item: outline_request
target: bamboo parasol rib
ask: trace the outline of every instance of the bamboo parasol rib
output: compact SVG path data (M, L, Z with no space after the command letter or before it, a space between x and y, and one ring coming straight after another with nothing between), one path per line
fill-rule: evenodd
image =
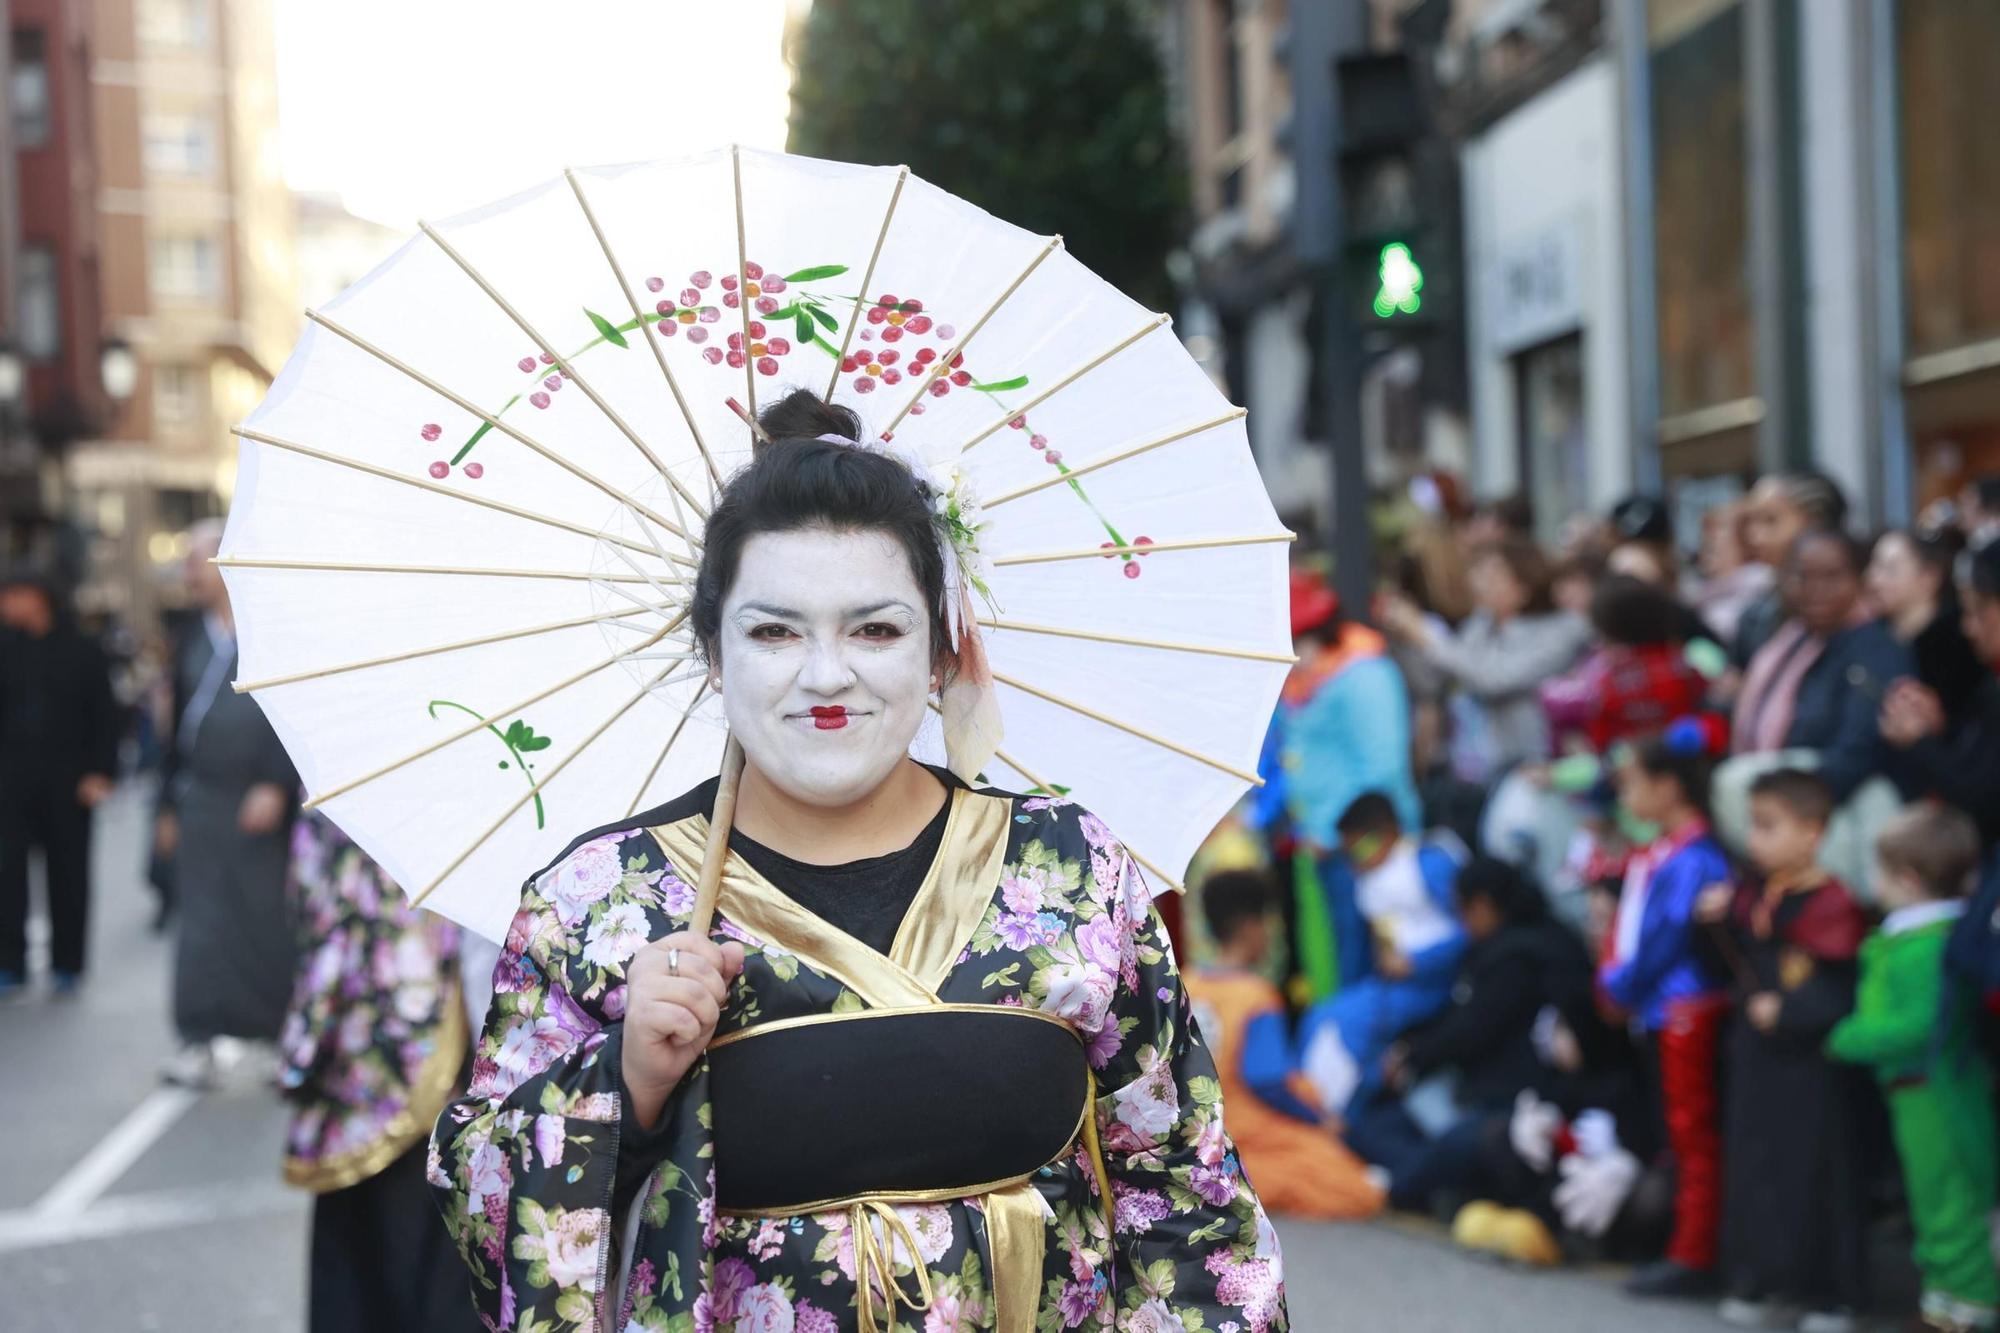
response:
M481 719L449 734L440 739L368 773L313 796L303 802L302 809L312 809L423 758L487 727L488 721ZM640 652L663 639L675 629L684 617L684 613L652 636L628 649L619 651L520 701L492 711L490 716L498 717L517 713L567 688Z
M658 606L642 603L636 607L609 613L583 616L407 651L233 685L236 693L253 693L286 685L483 646L628 618L651 612L663 615L678 609L674 606Z
M710 687L706 678L695 692L633 797L626 811L626 818L630 817L637 811L640 802L656 778L659 771L707 693Z
M1179 652L1251 661L1290 665L1298 660L1295 654L1231 648L1162 639L1148 638L986 617L976 617L977 623L988 628L1069 638L1128 647Z
M1149 452L1155 449L1208 431L1242 418L1248 410L1238 407L1216 418L1096 458L1070 468L1063 469L985 501L983 507L989 510L1000 505L1066 482Z
M1022 271L996 298L947 353L941 354L919 384L916 392L880 433L886 438L922 398L936 380L951 372L957 360L992 317L1020 288L1047 257L1063 246L1063 238L1059 235L1051 238Z
M1030 400L1009 411L968 440L958 452L964 454L1013 420L1040 406L1062 390L1152 333L1169 325L1172 321L1168 315L1155 315L1144 325L1115 345L1068 373Z
M744 751L732 734L726 743L714 809L710 820L697 887L696 899L688 928L691 933L707 934L711 928L719 894L720 883L728 853L728 846L745 760Z
M848 352L867 297L887 235L909 173L908 166L899 166L895 184L867 265L863 274L839 350L834 359L834 366L823 399L829 403L839 382L840 367Z
M1288 543L1296 540L1296 533L1285 532L1274 534L1158 542L1146 545L1124 545L1108 544L1102 547L1060 551L1031 553L994 557L991 563L996 567L1111 557L1126 554L1146 554L1211 549L1252 545Z
M614 253L574 169L566 169L564 174L619 286L626 296L634 317L644 326L645 313L632 286ZM646 340L690 432L691 437L714 484L719 486L723 479L702 434L698 423L667 360L661 339L654 335ZM695 504L696 512L705 518L706 512Z
M412 906L421 905L427 897L481 847L520 809L537 796L578 757L587 751L605 731L622 718L654 689L669 683L669 667L661 670L653 679L629 696L627 700L543 775L531 782L527 791L515 799L497 819L411 899Z
M1135 724L1115 717L1007 674L994 671L991 676L995 681L1126 733L1257 786L1263 786L1263 780L1256 773L1245 770L1159 735Z
M1004 750L996 750L995 757L1026 778L1031 785L1052 796L1057 793L1057 788ZM1185 884L1177 877L1168 873L1143 856L1128 844L1122 844L1127 852L1148 872L1160 880L1175 892L1185 892Z
M695 546L699 546L699 539L647 507L640 505L624 492L577 465L510 424L364 338L315 310L307 310L306 318L409 378L608 496L636 509L652 521Z
M757 411L755 358L750 355L751 340L749 329L753 301L748 291L746 231L743 199L740 145L731 144L731 151L736 235L739 262L737 301L740 314L748 415L754 419Z
M589 382L477 269L428 222L419 222L420 230L439 247L542 352L550 358L554 369L566 375L665 480L700 511L700 504L658 456L621 415Z
M474 576L568 580L611 583L651 583L652 579L630 575L601 575L585 571L390 564L355 562L285 560L274 558L217 556L210 561L219 567L317 572L380 573ZM694 568L692 561L677 557L677 562Z
M331 453L294 441L238 425L230 432L245 439L428 492L595 539L607 540L647 554L658 553L663 560L671 560L658 545L648 546L624 538L610 537L593 528L452 488L430 480L405 475L386 468Z

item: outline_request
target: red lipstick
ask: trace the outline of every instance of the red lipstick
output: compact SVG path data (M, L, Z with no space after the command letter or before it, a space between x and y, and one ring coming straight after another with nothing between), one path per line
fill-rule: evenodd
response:
M810 709L810 713L814 720L816 728L820 730L834 730L844 728L848 723L848 712L843 706L815 706Z

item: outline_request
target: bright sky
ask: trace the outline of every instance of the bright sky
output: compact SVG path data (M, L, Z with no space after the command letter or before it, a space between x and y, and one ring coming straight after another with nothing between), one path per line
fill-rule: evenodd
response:
M338 193L354 213L401 228L500 198L568 166L675 155L733 142L770 149L783 147L790 75L782 54L783 19L791 0L278 0L278 79L285 177L296 190Z

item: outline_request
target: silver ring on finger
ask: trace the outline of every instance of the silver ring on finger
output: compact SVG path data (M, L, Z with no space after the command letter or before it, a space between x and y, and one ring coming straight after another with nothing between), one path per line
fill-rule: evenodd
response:
M676 947L670 947L667 953L667 965L670 976L680 977L680 950Z

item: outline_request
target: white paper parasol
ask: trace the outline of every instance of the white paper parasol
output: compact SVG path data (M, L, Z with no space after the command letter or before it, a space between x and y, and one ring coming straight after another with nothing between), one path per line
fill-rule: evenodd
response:
M242 436L240 479L221 551L242 645L237 688L255 693L293 757L309 795L414 897L490 938L505 932L522 880L581 832L667 800L716 772L726 737L682 613L714 488L748 457L750 437L739 415L802 385L856 408L869 431L964 472L983 504L993 608L980 611L1007 735L986 776L1000 787L1059 789L1100 814L1165 888L1249 782L1289 654L1285 533L1260 482L1241 420L1166 327L1047 239L1023 231L900 171L733 149L667 162L580 171L431 227L319 312ZM915 747L920 758L942 758L935 719Z

